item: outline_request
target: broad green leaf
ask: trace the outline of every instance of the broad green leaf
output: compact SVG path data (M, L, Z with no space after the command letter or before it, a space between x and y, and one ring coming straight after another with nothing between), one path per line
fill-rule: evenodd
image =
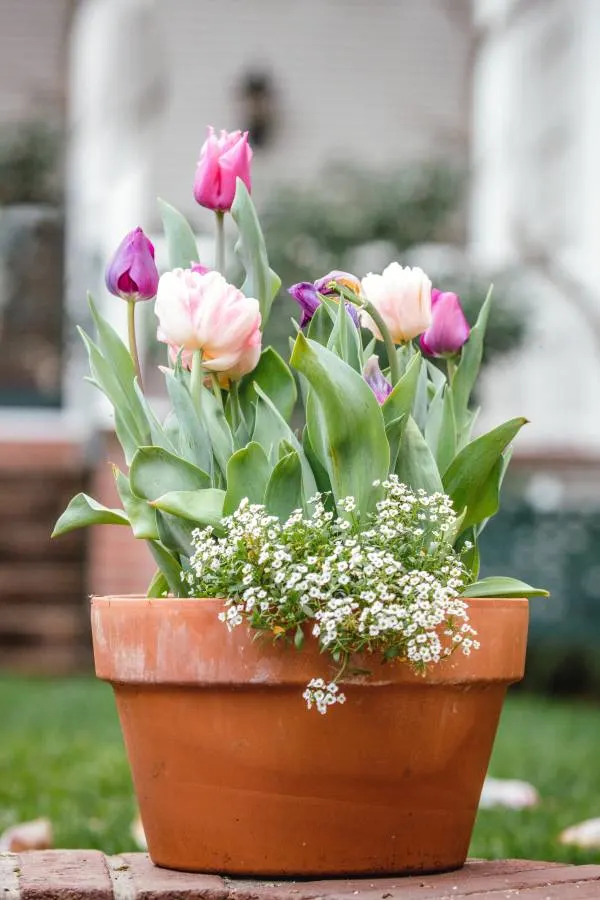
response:
M482 358L485 333L490 312L493 286L490 286L488 293L479 313L476 324L472 329L468 340L462 349L460 362L457 368L453 381L453 388L455 404L455 412L460 439L464 430L468 425L466 417L470 397L479 373Z
M121 385L112 365L106 360L98 347L82 329L77 329L86 347L93 382L104 393L114 408L119 439L123 447L128 463L139 445L148 443L150 439L149 428L140 428L139 423L131 409L128 398Z
M146 597L151 598L160 598L168 594L169 590L169 585L167 580L162 571L159 568L155 573L147 589Z
M187 520L161 511L156 511L156 516L160 543L169 550L173 551L181 557L189 558L193 555L192 534L195 526Z
M140 447L132 460L129 475L131 489L136 496L152 501L157 499L164 494L171 491L197 490L211 486L208 474L180 457L170 453L162 448L154 447Z
M241 381L239 391L240 401L245 415L249 414L251 405L256 401L257 395L254 389L254 383L258 384L263 391L270 399L287 423L290 419L297 400L297 390L294 378L283 358L270 346L263 350L257 367Z
M429 359L425 359L425 364L429 378L435 389L437 391L441 385L445 384L447 380L443 371Z
M473 583L460 595L464 598L491 598L495 597L502 598L525 598L537 596L549 597L549 593L547 590L533 587L517 579L500 576L492 576Z
M314 477L316 485L316 490L322 494L330 496L332 491L330 478L326 469L320 461L315 452L312 446L307 426L305 425L302 434L302 444L305 455ZM310 499L312 495L306 496L306 500Z
M138 539L159 539L155 510L150 507L147 500L141 499L133 494L130 485L129 480L116 466L113 469L117 490L132 529L134 536Z
M386 423L385 429L390 451L390 471L395 471L402 441L402 437L408 416L402 415Z
M193 491L180 491L168 492L152 502L152 506L164 512L189 520L202 527L211 526L217 529L220 524L223 514L225 495L223 490L210 488Z
M271 473L266 489L265 500L265 505L269 513L277 516L281 521L285 521L294 510L305 508L305 501L302 483L302 468L300 458L296 451L292 450L280 459Z
M315 312L308 326L307 333L308 338L321 344L327 346L331 334L334 326L335 318L327 305L322 303Z
M382 411L386 424L402 416L408 416L412 410L422 364L422 360L419 354L415 354L408 364L406 370L382 405Z
M272 468L264 449L261 445L253 441L245 447L235 452L229 460L227 467L227 489L223 506L223 514L227 516L234 512L245 497L252 504L263 504L266 488Z
M166 239L170 268L190 268L192 263L199 261L199 257L195 235L189 224L183 215L172 206L158 197L158 204Z
M290 364L306 377L312 388L307 405L307 422L311 445L329 475L335 500L351 495L355 498L359 512L365 514L372 511L379 494L372 482L385 479L389 470L389 449L382 412L372 391L360 374L319 343L306 339L301 332L297 337Z
M523 418L515 418L503 424L474 440L461 450L451 463L443 477L444 490L452 499L456 512L467 510L462 527L466 528L494 515L498 507L499 461L503 452L527 420Z
M190 395L188 388L174 370L165 370L165 379L168 393L178 425L178 445L179 452L183 457L211 475L213 468L213 458L207 430L200 418L198 411Z
M444 473L456 455L457 445L456 425L454 413L452 388L443 382L436 392L430 404L425 429L425 438L436 460L440 473Z
M169 587L170 592L176 597L183 597L187 596L187 586L181 579L182 567L176 555L171 552L158 541L148 541L149 548L156 563L159 567Z
M273 466L277 463L280 457L280 448L283 442L297 451L301 461L305 496L312 497L317 489L312 469L296 436L274 405L258 385L254 385L258 398L256 407L255 426L253 436L253 440L258 442L265 450Z
M358 330L348 312L344 302L338 302L335 323L327 344L328 349L335 353L358 373L362 373L362 362L361 347Z
M209 389L202 385L200 389L198 398L193 398L199 410L200 418L208 434L213 455L221 472L225 475L228 462L234 450L233 437L221 404Z
M129 411L137 424L138 434L144 437L143 443L147 443L149 438L149 427L144 408L135 389L136 379L135 367L129 350L113 327L104 319L98 311L91 295L88 293L88 302L98 336L97 347L109 366L111 371L120 387L127 404Z
M246 278L241 290L248 297L256 298L259 303L263 331L267 322L272 304L281 284L281 280L269 266L266 247L255 209L246 186L241 179L237 177L235 198L231 210L231 215L237 225L239 236L235 249L243 264L246 274Z
M434 493L443 490L441 479L437 465L424 437L413 418L409 416L404 427L401 443L395 470L400 480L414 490L423 489L429 493Z
M424 433L427 419L429 398L427 369L425 365L421 365L418 375L417 383L412 411L412 416L417 424L422 433ZM415 356L420 357L418 353Z
M129 521L125 513L120 510L108 508L99 503L85 493L80 493L73 497L65 510L57 521L51 536L56 537L67 533L75 529L92 525L106 524L129 525Z
M170 436L161 421L160 421L141 390L136 378L135 384L135 388L149 425L152 445L162 447L168 451L173 453L177 453L177 444L173 442L171 434Z

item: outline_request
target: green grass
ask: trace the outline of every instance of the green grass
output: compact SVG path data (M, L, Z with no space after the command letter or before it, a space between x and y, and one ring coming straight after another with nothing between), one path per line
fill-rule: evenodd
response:
M91 679L46 681L0 678L0 831L16 822L46 815L53 822L57 847L94 847L113 854L135 849L129 830L135 809L129 773L110 688ZM559 702L513 694L505 706L490 771L495 777L520 778L533 782L543 798L538 808L523 811L483 810L479 813L470 855L492 858L519 857L570 862L600 862L600 851L585 851L560 846L556 838L564 827L600 814L600 708L575 702Z

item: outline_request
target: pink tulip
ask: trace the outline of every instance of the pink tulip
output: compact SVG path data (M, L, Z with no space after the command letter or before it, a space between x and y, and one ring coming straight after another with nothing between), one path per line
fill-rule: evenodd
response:
M157 334L159 340L169 345L171 359L181 351L183 364L188 368L191 364L191 353L201 351L203 368L221 374L226 378L237 380L256 367L261 351L261 318L258 301L247 297L235 287L227 282L219 272L211 271L203 274L187 269L176 269L162 275L159 282L155 310L159 323Z
M209 135L201 150L194 182L194 197L199 204L211 210L225 212L230 210L235 196L237 178L241 179L250 192L251 186L250 164L252 157L252 150L248 143L248 133L239 131L228 133L222 130L218 138L213 128L209 126Z
M442 291L435 289L432 292L432 323L421 337L420 342L421 349L427 354L435 357L451 356L457 353L469 337L470 329L462 309L459 298L455 293Z
M407 342L425 331L432 322L431 303L431 281L420 268L401 267L397 262L393 262L380 274L369 274L362 279L362 292L378 311L389 331L393 341L398 344ZM382 335L371 317L365 311L361 315L361 323L370 330L381 341Z

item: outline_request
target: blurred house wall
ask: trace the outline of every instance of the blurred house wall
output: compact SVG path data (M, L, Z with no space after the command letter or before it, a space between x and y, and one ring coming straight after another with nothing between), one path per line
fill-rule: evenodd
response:
M531 421L519 439L520 451L597 456L600 448L600 104L597 93L600 80L600 4L594 0L476 0L474 7L478 51L474 67L470 240L473 257L486 266L526 267L531 271L528 301L530 332L525 348L490 367L484 377L482 427L524 413Z

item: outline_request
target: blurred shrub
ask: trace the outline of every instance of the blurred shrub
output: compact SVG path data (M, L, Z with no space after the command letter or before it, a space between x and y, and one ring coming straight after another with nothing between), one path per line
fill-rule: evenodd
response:
M288 286L299 281L311 281L333 269L343 269L361 275L369 271L379 271L395 258L404 264L419 265L431 276L435 286L460 293L468 320L473 323L489 287L490 277L470 271L464 249L464 202L466 183L463 173L442 163L426 163L389 170L373 171L346 164L329 165L310 186L302 184L282 185L271 193L269 201L261 209L261 221L265 234L271 264L282 279L282 296L274 309L267 336L283 353L287 348L290 315L297 315L297 306L284 292ZM523 339L525 328L524 316L517 304L506 302L514 287L508 272L496 280L495 300L488 330L486 360L516 347Z
M43 203L56 201L57 192L55 182L60 146L57 134L51 126L42 122L30 122L19 125L5 126L0 130L0 205L9 205L25 203Z

